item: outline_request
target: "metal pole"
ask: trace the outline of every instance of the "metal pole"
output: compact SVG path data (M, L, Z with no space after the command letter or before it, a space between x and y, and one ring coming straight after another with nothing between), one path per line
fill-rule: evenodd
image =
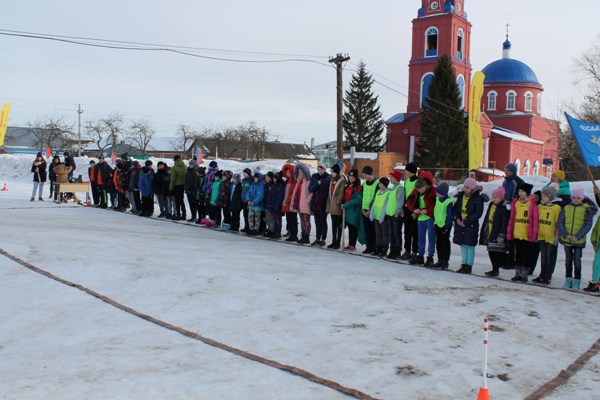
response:
M336 65L337 85L337 158L343 162L343 70L342 63L349 61L350 57L347 55L337 54L336 58L330 58L329 62Z
M83 112L82 108L81 110L81 106L79 103L77 113L78 111L78 156L81 157L81 146L82 148L81 139L81 115Z

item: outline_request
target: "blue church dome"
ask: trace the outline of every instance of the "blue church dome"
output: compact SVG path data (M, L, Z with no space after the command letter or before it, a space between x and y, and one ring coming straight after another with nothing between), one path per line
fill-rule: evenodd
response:
M503 43L503 58L487 65L482 71L485 75L485 83L493 83L512 82L540 84L534 71L526 64L518 60L510 58L509 55L512 45L507 36L507 40Z
M485 75L485 83L514 82L518 82L540 84L535 73L528 65L518 60L507 58L503 58L487 65L482 71Z

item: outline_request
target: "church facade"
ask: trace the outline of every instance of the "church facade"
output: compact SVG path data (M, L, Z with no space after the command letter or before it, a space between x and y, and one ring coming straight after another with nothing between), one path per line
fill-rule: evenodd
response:
M503 166L510 162L517 164L519 175L550 175L558 166L558 144L559 122L541 117L543 88L532 69L521 61L511 58L510 53L512 45L507 36L502 51L502 58L491 63L481 70L485 75L481 122L484 145L483 164L475 172L479 180L489 180L503 176ZM417 16L413 21L412 55L409 64L409 87L407 111L393 116L386 121L387 131L387 151L401 153L411 162L419 149L420 140L426 133L421 131L421 108L427 97L434 70L443 54L449 55L456 75L464 112L469 112L469 93L472 71L470 60L471 27L463 0L422 0Z

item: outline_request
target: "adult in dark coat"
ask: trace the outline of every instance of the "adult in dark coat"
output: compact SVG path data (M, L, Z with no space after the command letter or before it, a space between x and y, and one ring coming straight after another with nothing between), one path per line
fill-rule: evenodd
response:
M68 177L68 181L70 181L76 168L76 164L73 156L67 151L64 152L64 156L65 158L64 163L66 167L71 167L72 169L70 173L69 171Z
M310 208L314 216L316 232L316 239L312 245L324 246L325 244L328 229L327 224L327 213L326 208L330 185L330 176L326 171L326 165L322 163L319 163L317 169L318 172L312 175L308 188L309 192L313 194L310 203Z
M101 155L98 162L95 167L94 171L99 197L100 202L99 206L102 208L108 208L108 196L110 192L110 185L112 181L112 169L109 164L105 162L105 159L103 155Z
M40 152L38 152L36 158L32 164L31 171L33 174L33 189L31 198L31 202L35 200L36 190L37 192L39 188L39 194L38 196L40 201L43 201L43 186L47 179L47 174L46 169L47 167L46 162Z
M239 231L240 225L240 214L243 208L244 202L242 199L242 191L243 187L241 178L239 174L234 174L232 177L231 183L229 188L230 192L229 199L230 227L231 231Z
M167 171L165 162L159 161L157 164L157 170L154 176L153 184L154 192L156 196L159 208L160 213L157 218L164 218L167 214L167 194L169 183L166 179L167 175Z
M53 170L53 167L61 163L60 157L56 154L53 158L52 162L49 164L48 169L48 176L50 184L50 194L49 198L53 197L54 188L55 190L54 185L56 181L56 175Z
M283 213L282 208L285 195L285 182L282 178L280 172L274 174L273 181L270 188L266 203L266 208L270 211L273 221L272 239L277 239L281 238L282 220Z

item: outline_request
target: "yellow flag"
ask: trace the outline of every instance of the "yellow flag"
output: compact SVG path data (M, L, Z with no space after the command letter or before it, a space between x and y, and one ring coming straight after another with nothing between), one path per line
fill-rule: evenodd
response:
M469 108L468 135L469 155L469 171L481 167L483 159L483 140L480 122L481 116L481 100L484 89L484 82L485 76L480 70L473 75L470 91Z
M0 111L0 146L3 146L8 123L8 119L11 106L11 104L10 103L6 103L2 108Z

